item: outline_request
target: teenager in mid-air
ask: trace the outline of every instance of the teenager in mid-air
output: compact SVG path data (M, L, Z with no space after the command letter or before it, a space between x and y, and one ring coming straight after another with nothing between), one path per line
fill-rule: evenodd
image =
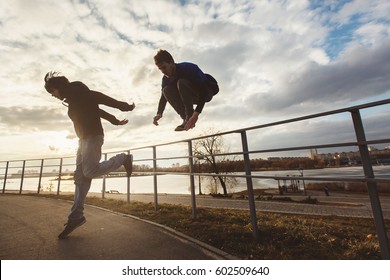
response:
M175 63L175 62L171 54L165 50L159 50L154 57L155 64L163 74L161 94L156 115L153 119L153 124L158 125L158 121L162 118L167 102L172 106L182 119L182 123L174 129L178 131L188 130L194 128L200 113L201 113L206 102L209 102L216 93L213 89L210 83L209 76L206 74L195 64L188 62ZM217 85L215 79L213 82L215 88ZM193 104L197 104L195 111L193 108Z
M75 132L79 139L79 143L76 160L76 169L74 174L75 186L75 192L74 203L71 209L65 228L57 238L64 239L74 230L86 222L84 215L84 207L85 199L90 188L92 179L106 174L117 169L121 166L124 166L128 177L132 172L132 155L123 153L117 155L105 161L100 162L102 154L101 150L104 140L104 135L101 118L105 119L115 125L124 125L128 123L127 119L119 120L114 116L99 108L99 104L105 105L111 107L116 108L122 111L132 111L135 107L134 103L130 104L116 100L100 92L90 90L86 85L79 81L69 82L67 78L58 74L57 72L48 72L44 78L46 91L50 93L52 96L61 100L68 106L68 115L72 121L74 126Z

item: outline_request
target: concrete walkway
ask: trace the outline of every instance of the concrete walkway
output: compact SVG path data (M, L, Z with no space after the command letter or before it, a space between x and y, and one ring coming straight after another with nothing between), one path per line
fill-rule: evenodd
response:
M86 206L86 213L87 223L73 232L67 240L58 240L57 236L62 230L71 206L71 202L67 201L20 195L0 195L0 259L24 259L28 260L51 259L97 259L102 260L106 259L117 260L121 259L134 260L168 260L172 259L185 260L230 259L234 257L208 245L176 232L174 230L126 215L115 213L99 208L91 206ZM368 195L334 194L328 197L318 193L310 193L311 197L319 200L320 204L316 205L293 203L262 201L256 201L256 210L263 211L317 215L329 215L372 218L372 213ZM196 196L197 207L206 207L248 209L248 201L244 199L218 199L207 196ZM190 195L166 195L162 194L158 196L158 204L162 203L191 205ZM154 196L150 194L131 194L130 201L154 202ZM381 197L381 204L384 217L390 220L390 197ZM106 194L105 197L127 200L127 196L123 194ZM296 200L302 200L304 196L290 196ZM88 195L101 197L101 194L91 193Z
M228 259L232 257L223 252L212 247L163 227L124 215L115 213L87 205L85 213L87 219L87 223L73 232L68 239L62 240L57 239L58 234L63 230L63 226L72 204L67 201L20 195L0 195L0 260L75 260L80 259L97 260L118 260L122 259L131 260L193 260Z

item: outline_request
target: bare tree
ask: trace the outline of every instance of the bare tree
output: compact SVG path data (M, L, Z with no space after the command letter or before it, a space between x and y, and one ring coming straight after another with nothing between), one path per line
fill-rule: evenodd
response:
M228 195L228 191L229 185L233 185L236 183L236 179L232 177L224 176L225 174L232 173L232 169L229 163L231 160L228 155L222 155L228 152L224 145L222 136L212 136L202 139L195 141L194 145L194 149L193 153L196 158L204 160L207 165L209 170L217 176L207 177L212 179L211 186L211 193L218 193L218 181L223 191L223 195ZM211 132L205 135L215 134Z

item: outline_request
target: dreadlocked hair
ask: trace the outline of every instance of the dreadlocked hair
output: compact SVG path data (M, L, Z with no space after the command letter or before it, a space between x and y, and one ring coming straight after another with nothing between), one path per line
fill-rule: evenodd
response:
M60 76L59 77L60 73L55 71L51 71L47 73L44 78L45 85L44 86L47 92L49 92L49 93L53 91L53 89L57 89L60 90L69 83L69 80L64 76Z

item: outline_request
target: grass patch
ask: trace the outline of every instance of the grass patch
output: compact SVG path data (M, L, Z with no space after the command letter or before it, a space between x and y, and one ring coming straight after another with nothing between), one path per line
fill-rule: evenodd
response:
M260 236L259 241L254 241L252 235L252 227L248 211L207 208L198 208L197 219L191 219L191 207L180 205L160 204L157 212L152 203L144 203L133 201L129 204L125 201L113 199L103 199L95 197L87 197L87 204L93 205L119 212L132 215L164 225L204 242L242 259L262 259L295 260L310 259L314 260L361 259L366 260L381 259L379 244L374 225L373 219L326 216L316 216L262 212L258 212L258 225ZM73 200L73 195L60 195L61 199ZM59 198L55 195L42 195L38 195L54 198ZM386 220L388 226L390 221Z

